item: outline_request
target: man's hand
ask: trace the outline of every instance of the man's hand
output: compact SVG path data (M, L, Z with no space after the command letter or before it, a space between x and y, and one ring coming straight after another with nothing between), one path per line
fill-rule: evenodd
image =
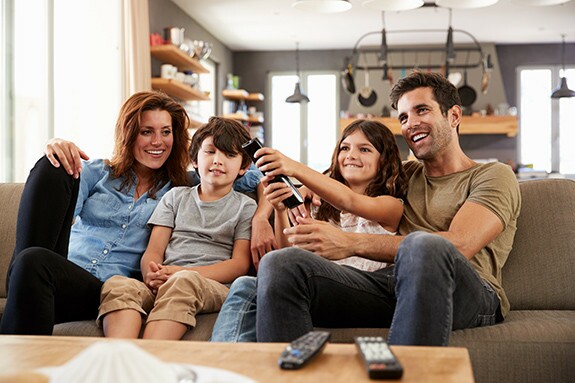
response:
M58 167L62 165L68 174L72 175L76 179L79 177L82 167L81 159L88 160L89 156L72 142L57 138L53 138L46 144L45 153L48 159L54 167Z
M257 271L259 264L259 260L267 253L278 248L278 247L273 230L267 219L258 219L254 217L252 221L252 231L250 247L252 259L255 268Z
M289 243L296 247L313 252L329 260L338 260L346 258L353 255L353 249L354 241L350 234L343 231L326 222L314 220L310 218L305 218L297 217L298 225L284 230L284 233L287 237Z

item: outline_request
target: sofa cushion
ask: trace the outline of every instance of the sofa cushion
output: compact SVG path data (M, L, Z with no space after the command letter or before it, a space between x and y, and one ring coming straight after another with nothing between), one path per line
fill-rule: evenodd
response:
M502 283L511 304L511 310L545 309L550 310L575 310L575 226L574 222L575 202L575 181L564 179L545 179L521 182L522 209L517 222L517 230L512 250L502 272Z
M14 248L18 207L24 184L20 183L0 183L0 247L0 298L6 298L6 277L9 264L11 260ZM4 303L2 304L0 313L3 312Z

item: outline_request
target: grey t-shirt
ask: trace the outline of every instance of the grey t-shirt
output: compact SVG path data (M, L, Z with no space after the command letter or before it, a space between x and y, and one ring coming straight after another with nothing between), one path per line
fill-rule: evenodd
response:
M225 196L216 201L206 202L200 200L198 193L198 186L192 187L175 187L165 194L152 214L148 224L170 227L173 231L165 253L164 265L175 265L185 267L207 265L226 260L231 258L234 241L240 239L250 240L251 232L251 221L257 205L254 200L233 190Z

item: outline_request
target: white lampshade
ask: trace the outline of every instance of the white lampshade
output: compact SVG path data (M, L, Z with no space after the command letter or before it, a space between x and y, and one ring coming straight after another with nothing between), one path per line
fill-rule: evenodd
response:
M537 6L547 6L561 4L562 4L567 2L571 0L512 0L512 2L518 4L518 5Z
M367 0L362 3L364 7L377 10L384 11L394 11L409 10L417 8L423 6L424 2L423 0Z
M499 0L437 0L436 5L447 8L458 9L462 9L477 8L489 6L496 4Z
M351 9L352 5L348 0L296 0L292 5L294 8L306 11L324 13L334 13L343 12Z

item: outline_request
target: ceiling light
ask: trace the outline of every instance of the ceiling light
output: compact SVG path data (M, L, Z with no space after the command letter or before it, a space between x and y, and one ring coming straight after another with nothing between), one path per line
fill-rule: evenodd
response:
M571 90L568 86L566 77L564 77L565 73L565 64L564 60L565 50L565 36L563 33L562 38L562 72L563 76L561 78L561 83L559 87L552 92L551 98L560 98L575 97L575 91Z
M462 9L477 8L489 6L496 4L499 0L438 0L434 3L440 7L457 9L460 8Z
M323 13L334 13L343 12L351 9L352 5L348 0L296 0L292 5L294 8L306 11L316 12Z
M424 2L423 0L367 0L362 3L363 6L367 8L384 11L396 11L409 10L417 8L423 6Z
M511 1L520 5L537 6L546 6L562 4L567 2L571 0L513 0Z
M310 101L306 95L302 93L300 86L300 82L299 61L299 43L296 42L296 72L298 77L298 81L296 82L294 92L291 96L287 97L285 101L289 103L300 103L304 102L306 103Z

